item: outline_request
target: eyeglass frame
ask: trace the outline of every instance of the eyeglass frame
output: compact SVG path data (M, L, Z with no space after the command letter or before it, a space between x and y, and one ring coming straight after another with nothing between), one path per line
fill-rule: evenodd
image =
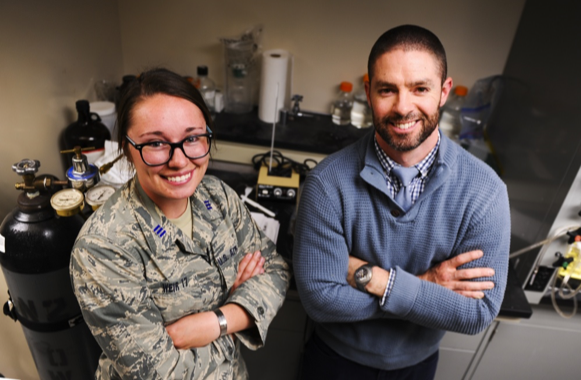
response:
M179 142L173 143L165 141L157 141L139 144L136 144L127 134L125 137L129 143L131 145L140 152L140 155L144 164L151 167L159 166L167 164L173 158L174 150L179 147L186 158L191 159L199 159L204 157L208 155L211 149L213 135L212 131L207 124L206 127L207 133L204 134L190 135L185 138ZM142 150L144 146L155 144L161 142L170 145L169 159L163 163L157 164L151 164L145 161ZM208 151L204 155L196 157L189 157L186 153L183 147L184 142L188 139L192 137L201 137L205 135L208 139Z

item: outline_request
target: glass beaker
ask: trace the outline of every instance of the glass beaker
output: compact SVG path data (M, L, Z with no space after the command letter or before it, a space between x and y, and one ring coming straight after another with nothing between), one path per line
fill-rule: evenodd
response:
M237 64L227 68L226 87L226 95L225 112L238 114L250 112L253 107L252 95L253 93L253 86L250 70L243 65Z
M241 114L250 112L253 107L253 101L255 74L253 69L256 46L252 40L223 40L224 46L226 76L225 93L225 111L229 113Z

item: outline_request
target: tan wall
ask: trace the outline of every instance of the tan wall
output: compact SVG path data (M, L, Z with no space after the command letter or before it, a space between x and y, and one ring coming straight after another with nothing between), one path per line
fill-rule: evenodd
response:
M195 75L197 65L208 64L211 77L222 86L224 81L222 48L218 38L233 36L258 23L264 25L263 50L279 48L287 50L294 55L294 69L293 92L304 95L302 108L322 112L329 112L330 103L341 81L348 80L357 83L366 71L367 59L371 47L377 38L389 28L406 23L418 24L435 32L441 39L448 53L449 72L457 84L471 85L479 78L502 73L525 0L466 1L462 0L357 0L296 0L292 1L260 0L245 1L233 0L207 1L175 0L162 5L159 1L125 0L119 3L125 68L126 73L136 73L151 65L165 65L183 74Z
M365 71L368 52L377 37L391 27L404 23L419 24L432 30L440 37L448 52L449 70L456 83L471 86L476 79L502 72L525 0L446 0L434 1L354 0L284 1L262 0L245 1L233 0L204 1L180 0L161 1L157 0L51 0L0 0L0 168L0 215L2 219L14 207L17 194L13 186L20 179L11 171L11 165L23 158L39 159L42 164L40 172L63 176L58 150L58 135L73 119L75 101L82 98L94 100L93 85L97 79L119 80L124 73L136 73L149 66L165 65L183 74L195 75L196 65L207 64L211 75L221 86L223 65L220 37L232 36L258 23L264 26L263 49L284 48L295 56L293 92L304 95L303 109L325 112L341 80L357 81ZM0 374L21 379L36 379L37 375L19 324L0 314ZM0 272L0 304L6 301L6 284Z
M11 169L12 164L24 158L33 158L41 161L40 173L50 173L63 178L58 148L58 135L71 122L76 100L93 96L93 82L97 79L117 79L122 73L122 60L117 2L113 0L94 0L22 1L0 0L0 130L2 134L0 138L0 215L2 219L14 207L17 194L14 185L20 178ZM38 377L20 326L2 314L0 318L0 372L6 376L23 379L34 379ZM0 272L0 307L7 300L7 290L4 278Z

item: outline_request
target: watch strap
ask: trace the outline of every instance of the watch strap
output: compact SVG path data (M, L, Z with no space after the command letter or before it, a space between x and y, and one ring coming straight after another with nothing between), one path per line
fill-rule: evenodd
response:
M228 335L227 334L227 321L223 313L220 309L215 309L214 312L217 316L220 328L220 336Z

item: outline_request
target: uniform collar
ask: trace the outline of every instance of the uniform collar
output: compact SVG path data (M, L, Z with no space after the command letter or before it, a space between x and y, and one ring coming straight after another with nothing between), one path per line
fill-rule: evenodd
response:
M137 177L132 180L131 189L134 209L136 213L137 220L152 252L158 253L173 248L176 243L184 251L190 253L206 255L205 238L195 243L167 218L155 203L150 199L141 186ZM203 231L212 231L218 217L212 205L212 201L205 199L199 199L201 194L206 192L202 190L204 184L201 183L195 193L189 198L192 215L192 223L194 239L196 232Z

